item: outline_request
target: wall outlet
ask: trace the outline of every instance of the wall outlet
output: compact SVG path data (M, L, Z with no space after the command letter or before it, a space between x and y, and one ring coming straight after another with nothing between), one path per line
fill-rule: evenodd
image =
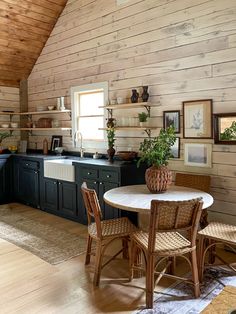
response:
M120 5L128 3L130 0L116 0L117 5Z

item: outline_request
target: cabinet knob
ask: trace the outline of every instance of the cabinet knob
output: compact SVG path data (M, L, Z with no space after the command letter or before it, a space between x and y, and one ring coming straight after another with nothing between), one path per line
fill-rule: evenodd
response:
M95 181L92 183L97 184L97 182Z
M36 174L39 172L37 171L33 172Z
M103 185L103 182L98 183L101 185Z
M61 185L61 182L57 183L60 185Z
M26 162L26 166L29 166L28 162L27 164Z
M55 186L56 182L56 181L54 181L53 183Z
M112 176L110 175L105 176L108 178L109 178Z
M86 173L89 175L91 175L91 172Z

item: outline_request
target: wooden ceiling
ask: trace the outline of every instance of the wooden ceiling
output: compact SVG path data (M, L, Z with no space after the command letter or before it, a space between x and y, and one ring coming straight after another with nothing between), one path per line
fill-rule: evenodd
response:
M60 14L64 8L67 0L0 0L0 86L19 86L20 80L27 79L56 22Z

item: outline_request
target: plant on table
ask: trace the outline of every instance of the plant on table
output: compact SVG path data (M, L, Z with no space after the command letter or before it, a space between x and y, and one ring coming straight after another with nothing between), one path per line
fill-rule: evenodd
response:
M172 157L171 148L174 144L176 140L175 129L173 126L168 127L168 128L160 130L159 136L152 138L144 139L140 146L141 157L138 162L138 167L141 162L146 162L147 165L151 167L146 170L145 177L146 183L149 189L152 193L156 193L165 191L172 180L172 176L171 171L167 168L168 160Z

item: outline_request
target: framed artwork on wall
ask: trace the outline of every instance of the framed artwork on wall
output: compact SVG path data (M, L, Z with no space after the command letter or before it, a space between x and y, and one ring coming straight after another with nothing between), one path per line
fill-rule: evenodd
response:
M163 122L164 130L172 125L173 125L175 129L175 133L180 133L180 111L178 110L174 111L163 111Z
M211 157L212 153L212 146L211 144L193 143L185 143L184 146L184 164L188 166L205 167L212 167Z
M187 101L183 102L183 138L213 138L212 111L212 99L207 99L205 100L201 100Z
M171 152L173 156L172 158L180 158L180 137L176 137L176 140L174 144L171 148Z
M54 151L55 151L55 148L58 147L62 147L62 136L58 135L54 135L52 136L51 145L51 149L49 150Z

